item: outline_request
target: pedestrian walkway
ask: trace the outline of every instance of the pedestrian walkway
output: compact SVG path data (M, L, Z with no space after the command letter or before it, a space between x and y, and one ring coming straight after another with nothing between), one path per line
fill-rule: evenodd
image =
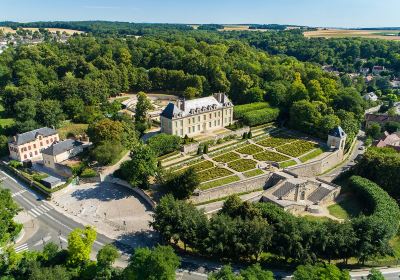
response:
M29 248L27 243L23 243L25 244L22 244L18 246L17 246L14 248L16 253L21 253L28 250Z
M36 218L46 213L52 209L50 206L45 206L43 203L42 205L32 208L27 212L34 218Z

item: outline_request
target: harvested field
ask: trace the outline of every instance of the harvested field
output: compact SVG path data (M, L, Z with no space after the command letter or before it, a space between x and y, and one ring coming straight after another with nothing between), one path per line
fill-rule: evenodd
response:
M400 30L364 30L332 29L320 29L316 31L308 31L303 33L305 37L311 38L315 37L334 38L358 37L363 38L375 39L394 40L400 40L400 36L394 34L399 34ZM392 33L395 36L391 36Z

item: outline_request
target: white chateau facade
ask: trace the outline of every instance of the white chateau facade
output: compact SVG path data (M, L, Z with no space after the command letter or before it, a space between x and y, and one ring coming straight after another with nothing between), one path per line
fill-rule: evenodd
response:
M203 133L223 128L233 122L233 104L224 93L216 93L211 96L190 100L179 100L175 103L169 103L160 116L161 128L161 132L178 136L183 137L186 135L190 137Z

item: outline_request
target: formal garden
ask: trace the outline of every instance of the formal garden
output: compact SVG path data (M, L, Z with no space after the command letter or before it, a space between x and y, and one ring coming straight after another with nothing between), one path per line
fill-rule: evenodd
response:
M192 155L181 161L179 155L173 155L172 161L177 162L166 167L166 169L174 173L178 173L191 168L198 174L200 185L199 189L204 190L262 175L274 170L285 168L311 160L323 153L325 147L309 140L303 136L299 136L290 131L263 126L252 129L255 136L251 139L235 139L228 145L224 145L207 153L200 155Z

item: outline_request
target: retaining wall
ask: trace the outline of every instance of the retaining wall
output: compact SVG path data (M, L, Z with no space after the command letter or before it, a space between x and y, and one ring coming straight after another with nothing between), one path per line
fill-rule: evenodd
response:
M192 196L190 200L194 203L200 203L229 196L235 194L252 191L265 187L268 180L270 176L270 173L263 175L237 182L232 183L222 186L214 188L208 190L200 191Z

